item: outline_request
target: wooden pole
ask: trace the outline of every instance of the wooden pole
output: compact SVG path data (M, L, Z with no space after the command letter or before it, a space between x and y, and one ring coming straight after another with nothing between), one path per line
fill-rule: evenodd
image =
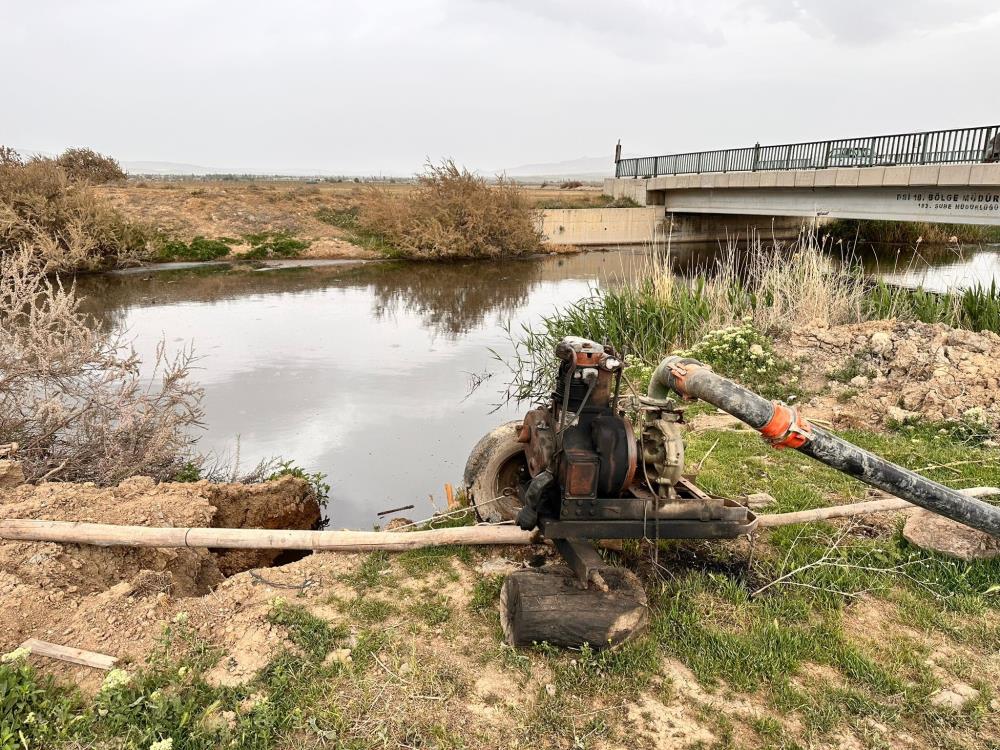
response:
M536 532L526 532L514 526L495 526L485 525L410 532L323 531L206 528L169 528L26 519L0 519L0 539L9 540L90 544L98 546L187 547L226 549L287 549L341 551L405 550L446 545L527 545L539 540Z
M772 527L824 520L833 518L913 508L918 507L900 498L889 496L876 500L781 514L759 515L758 527ZM982 497L1000 494L1000 489L991 487L974 487L960 490L961 494L972 497Z

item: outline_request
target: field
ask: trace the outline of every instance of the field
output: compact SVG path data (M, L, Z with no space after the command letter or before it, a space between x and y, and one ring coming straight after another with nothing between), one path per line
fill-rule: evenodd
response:
M364 197L367 185L352 182L332 183L306 183L299 181L145 181L132 179L123 184L100 186L95 190L130 219L148 224L165 236L187 242L195 238L242 238L248 235L270 234L285 235L310 243L299 255L306 258L380 258L379 252L350 243L350 232L318 217L356 207ZM525 188L526 199L532 207L590 207L606 204L598 187L582 187L564 190L554 186ZM407 193L413 190L413 184L380 182L379 187L393 193ZM234 255L250 248L246 242L233 246Z

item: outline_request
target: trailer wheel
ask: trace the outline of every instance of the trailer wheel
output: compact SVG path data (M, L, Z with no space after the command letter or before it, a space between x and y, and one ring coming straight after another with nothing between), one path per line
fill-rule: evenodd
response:
M480 520L493 523L513 520L523 504L516 493L519 483L527 479L527 465L522 444L517 441L519 421L511 421L498 427L483 437L472 450L465 468L464 479L470 502Z
M555 646L578 648L585 643L596 649L616 646L644 632L649 622L647 599L643 585L631 571L611 566L599 570L609 590L603 591L592 585L585 589L579 587L576 576L564 564L512 572L505 580L500 595L500 614L505 640L514 647L526 647L543 641Z

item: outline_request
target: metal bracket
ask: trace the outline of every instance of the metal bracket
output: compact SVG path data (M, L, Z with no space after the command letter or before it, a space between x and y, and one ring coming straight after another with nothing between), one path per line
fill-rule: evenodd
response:
M568 539L558 538L553 540L557 549L576 576L581 589L586 589L591 582L601 591L608 592L608 586L600 572L602 568L608 567L591 542L585 539L577 538Z

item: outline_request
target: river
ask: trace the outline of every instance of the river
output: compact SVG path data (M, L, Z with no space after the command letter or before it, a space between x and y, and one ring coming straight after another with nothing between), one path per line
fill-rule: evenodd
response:
M472 390L476 375L500 369L494 354L507 359L512 349L506 330L530 325L555 309L590 295L595 287L618 283L644 266L642 250L621 250L510 261L442 264L373 263L256 270L218 266L80 277L77 282L87 310L105 325L121 325L144 361L150 361L160 340L175 349L191 343L200 359L194 376L205 388L206 426L198 447L227 461L238 459L244 470L266 457L290 458L307 471L324 471L332 488L328 512L331 528L369 528L378 521L377 511L414 503L408 517L419 519L444 506L444 483L459 485L468 451L483 434L502 422L519 417L525 407L502 402L503 372ZM1000 279L1000 251L995 248L917 255L912 262L891 253L866 261L900 284L921 282L934 288Z

